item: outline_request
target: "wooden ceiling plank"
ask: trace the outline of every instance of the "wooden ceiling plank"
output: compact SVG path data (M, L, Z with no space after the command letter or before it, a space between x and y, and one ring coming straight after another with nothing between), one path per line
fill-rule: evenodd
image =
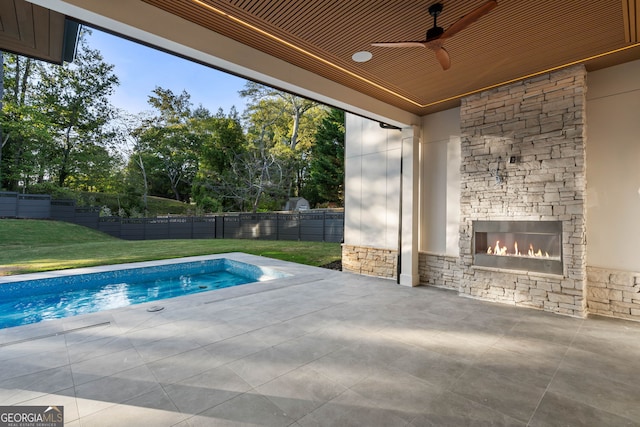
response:
M51 16L50 11L44 8L34 7L33 10L33 20L35 44L35 48L42 52L42 55L50 59L52 58L51 45L54 41L51 36L53 33L51 30L50 22ZM62 41L58 40L56 41L60 42Z
M627 43L634 43L634 28L635 24L634 20L635 16L635 12L634 8L635 4L634 0L622 0L622 6L624 25L624 29L625 39Z
M48 19L50 35L49 40L49 51L52 58L61 63L62 61L62 57L64 40L65 16L55 12L50 12Z
M34 48L36 47L35 36L35 31L33 17L34 6L30 3L28 3L22 0L15 1L16 17L17 23L18 25L19 37L23 44Z
M19 39L19 30L15 6L15 1L12 0L8 1L4 1L0 2L0 19L2 27L2 31L5 36L13 38Z
M636 43L640 42L640 0L629 0L633 6L635 13L632 20L633 24L631 27L632 33L631 31L632 36L631 43Z

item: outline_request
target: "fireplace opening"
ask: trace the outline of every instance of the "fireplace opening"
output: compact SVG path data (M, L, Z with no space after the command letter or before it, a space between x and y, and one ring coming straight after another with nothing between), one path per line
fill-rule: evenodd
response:
M555 274L563 274L562 257L562 221L473 221L473 231L474 265L498 268L522 270Z

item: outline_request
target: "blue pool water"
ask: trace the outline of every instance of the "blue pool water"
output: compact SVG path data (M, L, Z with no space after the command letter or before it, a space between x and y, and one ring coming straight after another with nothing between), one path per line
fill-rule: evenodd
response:
M131 268L97 273L92 273L0 284L0 329L127 306L147 302L208 291L286 276L281 272L227 259L222 258L211 260L162 265L150 267Z

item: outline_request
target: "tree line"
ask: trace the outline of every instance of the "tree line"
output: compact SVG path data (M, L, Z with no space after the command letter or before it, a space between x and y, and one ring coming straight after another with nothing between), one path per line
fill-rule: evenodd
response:
M344 113L313 101L248 81L239 95L248 101L244 112L219 110L213 113L202 105L194 106L187 92L175 93L171 90L157 86L148 97L149 110L134 114L118 109L108 100L120 82L113 65L106 63L100 52L88 46L90 30L84 28L80 34L76 59L71 63L54 65L9 53L2 52L3 92L0 120L0 190L50 194L73 197L81 192L118 193L124 202L140 213L146 211L148 196L166 197L192 204L206 212L279 210L290 197L306 197L313 206L343 206Z

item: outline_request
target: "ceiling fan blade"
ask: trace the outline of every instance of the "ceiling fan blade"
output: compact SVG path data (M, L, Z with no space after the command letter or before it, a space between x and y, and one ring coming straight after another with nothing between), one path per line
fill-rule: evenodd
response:
M441 47L435 48L433 49L435 53L435 55L443 70L447 70L449 69L451 64L450 57L448 53L444 48L445 47L439 46Z
M424 42L414 41L411 41L407 42L388 42L372 43L371 46L382 47L426 47Z
M447 28L440 38L441 39L451 37L476 21L480 18L488 13L497 6L497 0L489 0L482 5L478 7L452 24L451 26Z

